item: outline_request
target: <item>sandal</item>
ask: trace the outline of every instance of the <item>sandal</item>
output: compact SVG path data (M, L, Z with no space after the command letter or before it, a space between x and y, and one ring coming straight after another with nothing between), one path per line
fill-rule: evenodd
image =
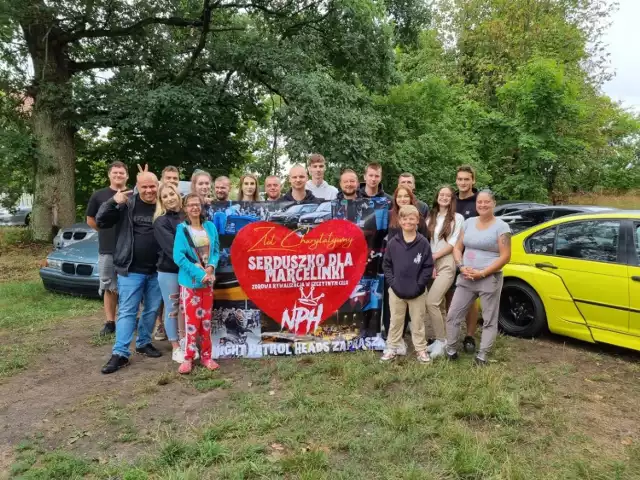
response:
M181 374L187 374L191 372L192 370L192 361L190 360L185 360L180 366L178 372Z
M423 364L427 364L431 362L431 359L426 351L420 351L422 352L417 352L417 361Z
M395 360L395 359L397 355L394 350L385 350L383 353L382 357L380 359L381 362L389 362Z
M201 365L208 369L209 370L213 371L219 368L219 364L212 359L210 358L205 359L207 360L201 360Z

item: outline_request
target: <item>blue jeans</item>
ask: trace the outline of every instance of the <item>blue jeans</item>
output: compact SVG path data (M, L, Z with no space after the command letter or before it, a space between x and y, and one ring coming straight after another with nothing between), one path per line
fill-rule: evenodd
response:
M163 272L158 272L158 281L161 292L164 305L164 324L168 340L171 342L175 342L179 341L178 328L179 300L179 293L178 274Z
M138 334L135 347L139 348L151 343L151 337L158 311L161 305L162 298L156 273L148 275L135 273L130 273L126 276L118 275L118 315L116 327L116 338L112 353L126 357L130 355L129 349L136 326L136 319L140 304L145 303L137 326Z

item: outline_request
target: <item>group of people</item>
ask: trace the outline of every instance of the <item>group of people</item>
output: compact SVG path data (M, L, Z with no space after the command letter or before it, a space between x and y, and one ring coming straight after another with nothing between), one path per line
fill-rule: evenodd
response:
M439 189L431 207L415 197L415 177L409 173L400 174L393 196L386 194L382 187L382 167L374 162L366 166L362 184L353 169L342 170L338 189L325 181L326 161L322 155L312 154L306 166L295 164L289 171L290 190L283 194L281 180L275 176L264 178L264 201L280 200L298 203L383 197L389 200L389 227L383 265L387 289L383 317L387 345L381 361L390 361L407 351L402 335L410 321L412 338L418 361L425 363L440 355L456 359L460 325L465 317L467 329L462 345L467 352L474 351L478 312L475 301L479 296L483 309L483 327L481 343L475 361L484 365L497 333L499 300L502 283L501 269L510 258L510 233L508 225L492 215L495 201L492 192L475 190L475 172L471 166L459 166L456 175L457 191L447 185ZM230 200L231 182L225 175L212 179L209 173L198 169L192 175L190 193L182 197L178 189L180 173L177 167L165 167L159 181L155 174L139 167L135 191L127 190L128 172L123 162L114 162L108 167L109 187L96 191L89 201L86 214L88 224L98 231L100 291L103 295L106 321L101 334L116 333L112 355L101 371L106 375L129 365L130 345L137 328L136 353L155 358L163 355L151 342L159 311L161 315L155 339L168 339L172 346L172 359L180 364L179 373L190 373L197 358L204 367L212 370L220 367L212 358L211 327L215 275L220 253L218 232L214 224L212 203ZM247 174L240 178L237 201L259 201L259 181L255 175Z
M388 288L385 299L388 304L388 319L385 323L387 343L380 361L388 362L406 353L403 334L410 320L412 341L419 363L429 363L434 357L445 356L450 360L458 359L459 330L463 319L467 318L467 333L463 341L464 349L469 353L477 351L474 337L478 319L477 301L479 297L483 311L483 326L480 346L474 360L476 365L486 365L489 353L497 336L500 298L503 281L501 270L510 261L511 247L511 235L509 225L494 216L495 198L490 190L475 192L472 187L475 175L470 167L462 166L457 173L458 194L449 185L438 188L431 208L425 216L420 213L418 203L410 188L399 186L393 196L390 224L383 264L384 275ZM470 184L471 195L461 199L462 183Z

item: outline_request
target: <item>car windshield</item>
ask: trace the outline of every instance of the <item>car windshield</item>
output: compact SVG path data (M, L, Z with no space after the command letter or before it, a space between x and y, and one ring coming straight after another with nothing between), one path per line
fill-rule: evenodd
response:
M304 206L305 205L295 205L290 207L285 211L288 213L297 213L301 211Z
M331 202L327 202L322 204L318 207L317 211L330 212L331 210Z

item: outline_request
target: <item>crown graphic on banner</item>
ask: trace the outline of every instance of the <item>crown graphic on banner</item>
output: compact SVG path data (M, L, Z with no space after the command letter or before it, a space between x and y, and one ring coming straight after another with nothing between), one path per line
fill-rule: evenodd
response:
M315 287L311 286L310 290L308 295L305 295L303 287L300 287L301 298L297 301L304 305L314 307L318 305L320 299L322 299L325 295L324 293L315 298L312 296Z

